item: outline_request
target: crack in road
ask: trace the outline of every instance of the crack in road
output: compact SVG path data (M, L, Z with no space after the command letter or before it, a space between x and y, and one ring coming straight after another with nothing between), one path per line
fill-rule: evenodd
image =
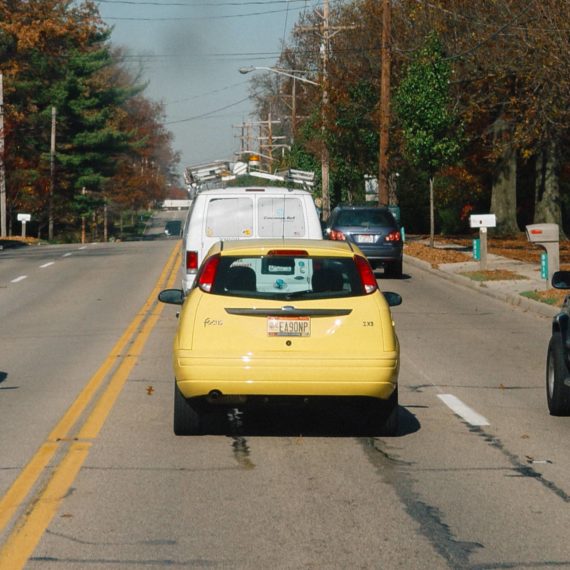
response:
M498 437L487 432L482 428L475 426L468 426L471 433L475 434L481 438L492 447L500 452L509 462L514 467L514 471L520 476L534 479L537 481L549 491L553 493L560 498L566 503L570 502L570 495L551 481L547 479L539 472L527 464L522 462L515 454L509 451Z
M444 516L438 508L425 502L414 488L416 481L412 476L409 470L414 464L398 459L382 449L380 440L373 438L359 440L369 460L385 482L393 488L409 516L418 523L420 532L432 545L435 550L447 563L450 568L457 569L467 569L472 567L469 561L471 553L479 548L483 548L483 544L472 542L460 541L455 538L450 528L444 521Z

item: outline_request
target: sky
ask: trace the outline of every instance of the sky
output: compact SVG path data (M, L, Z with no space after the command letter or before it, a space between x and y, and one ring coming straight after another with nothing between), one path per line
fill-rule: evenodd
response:
M302 10L318 7L318 0L98 0L98 6L103 20L113 28L111 43L127 49L129 65L134 71L142 65L143 79L149 83L144 95L149 99L164 102L166 114L165 127L174 134L173 149L181 153L180 174L188 166L220 160L233 160L240 146L238 125L252 119L250 115L253 108L248 98L250 77L260 70L244 76L238 72L240 67L249 66L272 67L278 59L283 39L287 39Z

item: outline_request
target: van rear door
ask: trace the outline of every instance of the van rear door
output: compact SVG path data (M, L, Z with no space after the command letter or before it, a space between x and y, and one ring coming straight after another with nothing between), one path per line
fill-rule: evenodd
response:
M201 256L205 254L214 243L224 240L230 240L245 239L254 237L254 208L253 197L247 196L225 196L221 197L217 196L209 199L207 204L202 235ZM203 259L199 259L200 264Z
M303 238L307 237L306 229L305 210L303 203L300 197L283 195L281 196L258 196L258 237L262 238L266 237L271 238Z

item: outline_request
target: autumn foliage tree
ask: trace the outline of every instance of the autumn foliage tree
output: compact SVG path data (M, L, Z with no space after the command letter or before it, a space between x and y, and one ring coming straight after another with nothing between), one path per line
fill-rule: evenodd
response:
M113 199L113 189L120 186L122 192L134 184L125 184L125 172L119 173L119 165L129 157L143 153L155 157L153 181L158 185L145 197L130 202L147 205L165 194L177 157L170 148L171 141L160 121L164 116L153 116L154 108L149 104L149 113L138 115L136 128L125 119L134 100L144 100L142 93L144 86L133 79L122 67L120 53L110 44L111 31L101 19L95 1L72 2L61 0L29 0L25 2L9 0L0 4L0 68L4 76L5 126L5 155L7 199L11 222L16 211L29 211L39 223L38 233L54 213L60 227L74 227L82 217L100 204ZM55 178L51 167L50 141L52 133L52 109L56 110ZM120 184L114 181L120 175ZM92 193L93 199L84 199Z
M436 0L427 2L401 0L392 3L392 95L398 90L410 63L432 33L437 34L450 69L449 94L453 109L464 126L464 145L460 164L443 170L435 189L436 193L445 193L445 204L454 204L455 216L470 210L482 213L492 211L497 215L499 233L517 233L531 222L553 222L570 229L570 197L567 162L570 155L569 119L570 71L570 40L566 30L570 12L570 3L553 0L474 2L467 0ZM354 191L363 170L371 168L361 163L366 153L363 143L376 137L379 129L379 112L382 3L370 0L337 3L331 8L328 78L330 102L326 119L327 143L331 150L332 183L342 181L340 190L332 198L360 200L363 193ZM321 13L309 10L297 24L278 66L313 71L313 78L319 78L323 22ZM390 154L390 170L400 172L399 200L409 208L404 218L418 219L414 211L419 207L418 182L422 175L406 156L399 115L393 111ZM306 153L318 158L320 125L313 111L319 107L319 93L304 101L305 115L312 124L310 132L302 141ZM353 97L364 89L371 95L364 102ZM354 126L368 130L367 137L355 137ZM444 211L437 211L438 220L442 224Z

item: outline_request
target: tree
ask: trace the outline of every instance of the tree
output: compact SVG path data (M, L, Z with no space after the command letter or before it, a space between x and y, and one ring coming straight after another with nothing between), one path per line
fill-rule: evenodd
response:
M355 203L364 201L364 181L366 176L375 172L377 163L378 149L378 130L374 120L373 111L376 107L378 98L376 90L369 81L362 79L353 84L349 84L340 98L338 90L334 92L332 102L334 109L334 119L328 131L327 141L329 146L333 168L333 193L335 201Z
M26 2L9 1L0 4L0 60L4 74L5 128L4 132L5 146L6 181L9 211L13 212L21 207L34 214L34 218L44 216L49 192L49 159L52 97L51 86L61 78L65 70L69 51L85 46L87 41L100 35L105 28L94 5L89 2L73 5L61 0L30 0Z
M52 89L52 96L58 109L58 138L60 142L57 157L74 190L102 191L106 182L114 172L117 156L130 148L130 133L119 129L114 119L120 106L141 88L112 85L106 78L104 72L113 62L109 47L98 42L90 50L71 52L68 62L67 72L60 82L55 83Z
M163 127L164 115L159 106L148 105L147 111L130 120L136 114L131 108L144 106L145 101L141 94L145 86L122 69L122 56L110 43L110 29L102 22L96 3L89 0L74 2L67 0L8 0L0 4L0 64L4 73L5 117L5 155L8 208L11 213L22 208L45 220L50 186L50 154L51 108L57 107L56 166L55 184L59 222L77 225L78 219L95 212L99 206L117 187L112 181L119 167L129 160L144 164L145 174L141 180L139 167L129 171L132 178L119 187L147 194L127 202L148 204L164 194L179 158L171 149L172 136Z
M395 109L403 128L403 135L405 147L404 152L412 164L429 174L430 196L430 244L433 248L434 238L434 177L444 166L452 164L457 160L461 147L460 122L450 108L449 81L451 70L449 62L445 59L440 41L434 33L428 37L424 47L418 52L409 66L395 96Z
M448 0L436 3L419 3L415 0L403 0L395 5L393 23L398 44L393 53L402 60L415 43L435 29L454 63L452 87L465 128L466 142L464 164L486 189L490 201L497 209L498 230L507 233L518 232L520 222L535 217L536 221L562 221L561 209L564 202L557 179L563 169L556 166L557 157L563 156L568 143L570 66L570 41L564 31L570 12L570 4L556 0L530 0L522 4L516 0L476 3L465 0ZM521 175L523 171L534 180L536 201L521 199ZM552 185L546 184L543 174L549 172ZM544 161L553 161L550 166L542 167ZM396 76L400 67L395 64Z

